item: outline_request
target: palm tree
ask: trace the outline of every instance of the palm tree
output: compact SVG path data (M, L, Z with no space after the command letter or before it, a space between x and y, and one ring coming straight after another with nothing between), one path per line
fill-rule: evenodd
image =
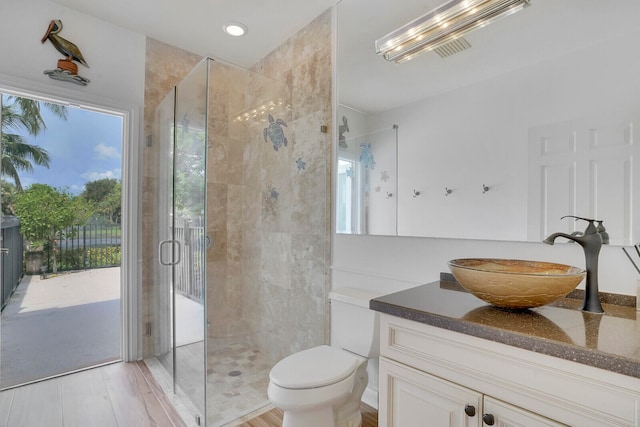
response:
M67 120L67 111L65 106L14 96L7 96L3 95L0 97L1 133L2 154L1 163L2 175L6 176L13 180L18 191L23 191L18 172L25 171L29 172L33 170L33 163L40 166L49 167L50 157L46 150L36 145L29 144L21 133L26 132L34 137L47 128L41 113L41 107L43 106L60 118Z

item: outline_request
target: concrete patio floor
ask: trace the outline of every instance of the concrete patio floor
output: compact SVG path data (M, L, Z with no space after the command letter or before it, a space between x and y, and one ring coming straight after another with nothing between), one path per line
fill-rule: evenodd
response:
M44 279L39 276L25 276L2 313L0 320L0 389L120 359L120 267L65 273Z

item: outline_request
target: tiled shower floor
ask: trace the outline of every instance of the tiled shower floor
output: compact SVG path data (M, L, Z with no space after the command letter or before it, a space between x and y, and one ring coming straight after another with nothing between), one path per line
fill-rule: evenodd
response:
M273 363L259 351L242 342L230 342L226 339L223 341L210 343L210 348L216 349L208 354L207 387L207 427L232 426L235 420L268 404L267 391L269 371ZM172 391L172 379L162 365L168 361L158 358L153 358L145 361L156 379L165 390L166 394L174 400L174 405L189 427L196 426L194 413L203 413L199 403L195 404L185 396L195 396L194 400L201 402L203 397L201 369L190 369L189 363L198 364L202 363L202 342L179 347L177 351L178 367L178 383L180 390L174 395Z
M267 389L269 381L268 377L272 364L261 352L241 343L236 343L223 346L208 354L208 364L207 379L208 383L207 396L207 410L208 426L220 426L268 404Z

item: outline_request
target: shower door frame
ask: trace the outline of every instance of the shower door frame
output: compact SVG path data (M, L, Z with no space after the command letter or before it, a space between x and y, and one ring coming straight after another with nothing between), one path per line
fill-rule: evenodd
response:
M173 393L178 393L179 385L179 356L177 350L182 344L177 343L178 328L176 320L176 268L183 260L181 256L175 254L176 250L181 253L182 248L176 237L177 216L176 205L176 177L179 143L178 128L183 132L187 115L180 122L181 110L181 101L186 104L190 101L188 97L181 100L180 86L204 66L205 70L204 86L208 88L209 65L207 58L196 65L166 96L158 108L172 95L172 114L171 129L164 129L165 123L160 123L161 156L166 149L170 151L171 157L167 163L160 163L159 179L162 185L170 186L170 188L159 188L159 233L158 262L163 267L172 267L168 277L170 283L165 283L170 294L160 297L159 304L166 303L169 319L163 316L155 352L161 354L171 353L171 372ZM197 425L207 426L206 383L206 351L207 345L206 318L206 257L203 257L203 315L202 322L203 330L202 341L203 349L202 374L201 379L203 388L202 403L183 389L182 392L190 401ZM203 198L203 224L206 224L206 149L208 126L208 95L206 93L204 107L204 123L202 129L196 128L204 132L203 151L204 163L203 167L204 177L202 190ZM169 230L163 230L164 225L169 225ZM206 247L203 241L203 254ZM165 140L168 135L172 140ZM187 120L186 127L190 126Z

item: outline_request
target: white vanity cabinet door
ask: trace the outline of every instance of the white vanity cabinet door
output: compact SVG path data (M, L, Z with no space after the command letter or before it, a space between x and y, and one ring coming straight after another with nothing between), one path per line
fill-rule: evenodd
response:
M565 425L576 427L640 427L640 379L491 341L382 313L380 317L381 358L432 377L510 404L510 408L525 408L531 414L552 426ZM389 410L404 410L404 406L398 406L389 395L393 390L381 384L379 417L383 418L384 405L389 405ZM494 423L495 426L532 426L538 424L522 423L509 417L512 412L502 414L505 424ZM483 418L479 408L477 418ZM436 423L423 425L439 427ZM389 419L396 415L389 411ZM411 427L402 424L395 427ZM565 424L555 424L551 420Z
M485 396L483 404L483 417L490 414L494 419L493 424L489 424L485 423L485 425L492 425L496 427L567 427L566 425L550 420L504 402Z
M482 395L476 392L384 358L380 358L380 390L379 427L482 427L481 413Z

